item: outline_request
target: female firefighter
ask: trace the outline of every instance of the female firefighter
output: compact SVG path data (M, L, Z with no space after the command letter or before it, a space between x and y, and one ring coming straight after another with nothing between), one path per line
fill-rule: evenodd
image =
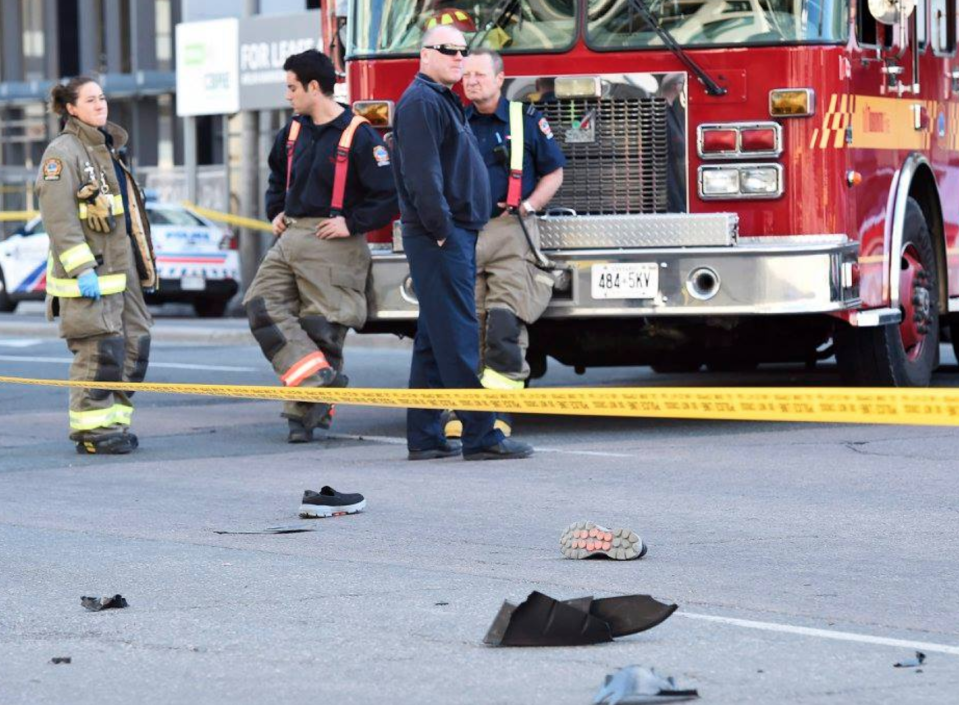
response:
M148 363L152 320L144 302L143 291L157 286L155 261L142 193L119 153L128 140L127 131L108 121L107 101L99 84L91 78L80 76L55 86L51 92L51 110L59 116L61 131L45 150L36 183L41 214L50 242L46 280L48 318L60 317L59 331L74 357L68 376L74 381L98 382L143 381ZM80 454L124 454L135 450L139 441L129 430L133 410L130 392L85 388L71 388L69 410L70 436Z

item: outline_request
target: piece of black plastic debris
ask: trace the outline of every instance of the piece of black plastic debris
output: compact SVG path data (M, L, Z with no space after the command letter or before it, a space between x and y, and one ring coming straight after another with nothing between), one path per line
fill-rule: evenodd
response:
M588 611L590 615L608 623L610 627L611 635L615 638L641 632L657 626L670 617L678 609L678 605L661 603L648 595L629 595L609 598L596 598L589 597L570 600L564 603L584 611Z
M436 601L435 606L446 606L450 604L447 602L437 602Z
M127 600L118 594L113 596L95 597L81 596L81 605L88 610L96 612L106 609L119 609L128 607Z
M53 657L50 662L52 664L72 664L72 657Z
M909 659L904 659L903 661L895 663L893 667L900 668L917 668L923 664L926 659L926 654L916 650L915 658Z
M267 527L262 529L214 530L214 533L220 534L239 535L264 534L287 534L316 531L316 527L312 525L303 523L305 524L297 524Z
M575 646L609 642L615 637L636 633L657 626L676 610L678 606L662 604L647 595L637 595L599 599L588 597L562 602L538 592L532 592L520 606L504 602L484 639L484 643L495 646Z
M593 701L593 705L637 705L652 703L688 701L699 697L697 689L678 689L673 677L664 677L658 674L651 668L647 669L637 665L631 665L623 668L612 674L606 676L604 684L597 693Z

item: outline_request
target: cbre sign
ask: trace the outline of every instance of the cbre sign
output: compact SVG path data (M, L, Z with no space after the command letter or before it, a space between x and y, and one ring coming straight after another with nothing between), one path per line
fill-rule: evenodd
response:
M230 19L178 24L176 28L177 86L177 115L182 116L228 114L243 110L275 109L288 107L285 97L285 72L282 67L288 55L322 47L320 10L292 15L254 17L240 20Z

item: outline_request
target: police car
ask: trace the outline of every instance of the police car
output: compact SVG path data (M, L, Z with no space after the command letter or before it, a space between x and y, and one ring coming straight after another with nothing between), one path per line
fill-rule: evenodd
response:
M151 227L160 283L158 290L145 296L148 303L183 302L192 304L199 317L222 316L230 299L238 291L239 263L235 236L197 213L180 205L147 200L145 205ZM49 242L42 220L38 216L0 244L0 311L11 312L24 300L43 300L45 293L46 266Z

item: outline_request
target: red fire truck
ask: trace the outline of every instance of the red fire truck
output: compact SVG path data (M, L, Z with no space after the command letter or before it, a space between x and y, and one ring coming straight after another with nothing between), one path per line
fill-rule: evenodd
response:
M417 70L419 40L429 20L452 10L474 46L496 47L505 56L508 99L532 102L544 113L568 159L563 186L540 221L544 253L571 271L569 286L556 290L547 314L532 328L529 358L535 375L545 372L547 355L569 366L650 365L660 371L751 368L763 362L804 361L809 364L834 354L847 383L926 386L939 360L939 341L959 310L959 93L956 0L850 0L453 0L351 0L347 81L354 108L388 131L396 102ZM374 287L368 331L413 332L417 305L398 235L372 236Z

